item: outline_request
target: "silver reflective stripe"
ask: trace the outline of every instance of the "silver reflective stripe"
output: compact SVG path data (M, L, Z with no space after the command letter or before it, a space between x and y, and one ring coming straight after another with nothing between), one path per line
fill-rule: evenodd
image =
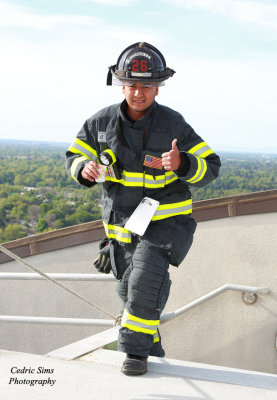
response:
M111 239L113 238L116 239L118 241L126 243L131 243L132 241L132 237L131 232L124 228L116 225L107 224L104 220L103 223L106 234L110 240Z
M71 169L71 175L76 182L78 183L77 177L75 176L76 174L76 170L79 164L80 163L88 159L84 156L81 157L79 157L75 158L75 159L72 164Z
M91 152L85 148L81 146L75 142L71 145L71 148L73 148L80 152L85 154L91 159L97 161L97 157Z
M122 321L122 326L124 327L125 324L131 325L140 328L149 330L153 332L153 334L156 333L158 324L157 326L143 324L137 321L135 321L125 318L123 318Z
M198 168L198 169L195 176L194 175L193 179L191 179L187 180L191 183L193 183L199 180L206 167L206 161L199 157L198 158L199 162L200 160L200 168Z
M126 176L123 171L122 178L123 180L127 182L141 182L142 184L143 180L143 177L134 177Z
M157 209L154 215L154 216L163 215L172 214L181 213L185 211L193 209L192 208L192 204L188 204L183 206L174 208L162 209L161 210Z
M160 341L159 337L159 333L157 331L155 334L154 332L153 339L154 344L155 342L159 342Z
M195 152L193 154L200 157L201 155L202 154L207 151L212 149L207 145L201 148Z
M131 238L131 233L125 232L120 231L115 229L109 228L108 229L108 234L111 235L116 235L118 239L119 238L127 238L125 239Z
M172 182L176 180L178 180L178 176L172 171L168 173L167 171L165 177L166 182L164 183L169 184Z
M119 183L126 186L139 186L137 187L143 186L153 188L163 188L167 184L169 184L178 179L177 175L173 172L167 173L163 175L158 175L152 178L151 179L151 175L148 174L138 173L135 174L140 176L134 176L130 173L124 170L122 173L122 177L121 180L118 180L109 176L106 177L106 180Z
M163 175L163 179L156 180L154 179L149 179L145 178L145 183L150 184L155 186L156 185L164 185L165 183L165 178Z

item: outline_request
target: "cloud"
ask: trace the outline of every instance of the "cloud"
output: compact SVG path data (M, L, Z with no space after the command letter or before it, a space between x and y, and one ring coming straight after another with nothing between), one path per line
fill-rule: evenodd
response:
M219 14L224 15L245 23L256 23L273 28L277 28L277 6L249 0L210 0L170 0L170 4L174 3L177 6L185 8L189 10L198 9L209 11L215 14ZM161 0L167 3L169 0Z
M31 10L26 7L10 4L4 2L0 2L0 26L4 27L8 27L29 28L40 30L49 30L54 27L58 27L64 24L71 25L90 26L96 24L98 21L98 19L90 16L76 15L67 15L63 14L57 15L42 15L35 13Z

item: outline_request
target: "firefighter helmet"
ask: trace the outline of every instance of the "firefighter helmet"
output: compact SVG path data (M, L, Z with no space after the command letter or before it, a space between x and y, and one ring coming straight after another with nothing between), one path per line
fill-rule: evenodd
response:
M174 70L167 67L165 60L161 52L155 47L145 42L138 42L126 48L120 55L117 61L117 64L110 66L107 77L107 85L112 85L113 79L114 76L115 80L114 83L123 85L129 82L139 81L157 86L161 86L166 79L172 77L175 72Z

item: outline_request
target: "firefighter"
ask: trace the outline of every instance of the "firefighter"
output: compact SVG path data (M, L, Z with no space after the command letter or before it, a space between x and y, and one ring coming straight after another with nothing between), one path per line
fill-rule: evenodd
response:
M161 52L155 47L145 42L140 42L127 47L120 55L116 64L108 68L107 85L117 84L122 86L124 100L119 104L112 105L99 111L87 120L66 153L66 167L68 172L76 182L89 188L98 183L104 165L105 175L102 184L102 196L103 222L107 237L100 243L100 252L95 262L96 268L101 272L109 273L111 269L118 281L117 291L123 303L121 326L118 339L118 349L127 354L121 370L125 375L141 375L147 371L147 359L149 355L164 357L159 329L160 317L169 295L171 281L169 275L169 265L178 266L184 259L192 243L196 224L191 216L192 202L189 186L200 187L208 184L219 176L220 158L185 120L181 114L156 102L160 87L176 72L168 67Z

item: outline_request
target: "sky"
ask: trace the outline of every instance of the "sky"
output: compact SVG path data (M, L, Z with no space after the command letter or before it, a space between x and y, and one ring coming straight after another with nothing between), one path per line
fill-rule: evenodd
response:
M122 89L118 86L106 87L107 67L115 63L121 51L132 43L144 41L156 46L164 55L168 66L177 72L161 89L156 101L180 112L197 133L215 150L277 152L277 0L76 0L0 0L0 139L20 139L71 143L86 119L102 108L123 101Z

